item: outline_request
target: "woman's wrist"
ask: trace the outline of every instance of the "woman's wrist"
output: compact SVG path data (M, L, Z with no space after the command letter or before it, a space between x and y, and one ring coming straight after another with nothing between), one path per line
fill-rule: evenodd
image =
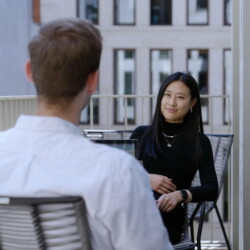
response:
M182 189L184 190L178 190L180 199L180 202L185 203L183 202L187 203L192 201L192 195L190 191L186 189Z
M179 193L180 191L181 201L179 201L183 203L186 202L188 200L189 196L188 197L188 192L185 190L180 190Z

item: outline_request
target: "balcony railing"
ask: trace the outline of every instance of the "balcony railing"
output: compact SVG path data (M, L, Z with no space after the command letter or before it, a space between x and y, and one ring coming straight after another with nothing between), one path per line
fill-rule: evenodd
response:
M81 119L81 126L85 129L119 129L121 130L132 129L136 126L144 124L149 124L151 121L155 106L156 96L152 95L92 95L89 106L82 112ZM203 120L205 124L205 133L231 133L230 102L229 96L225 95L202 95L201 98L204 105L202 106ZM36 105L36 96L8 96L6 97L0 97L0 112L1 116L0 123L0 130L3 130L13 126L20 114L34 114ZM131 100L133 101L131 106Z
M137 125L149 124L154 110L156 100L156 96L150 95L93 95L91 98L89 107L82 112L81 120L82 122L80 126L83 129L93 130L97 129L106 130L133 130ZM203 101L202 112L205 119L205 133L232 133L230 114L230 100L229 96L223 95L202 95L201 97ZM31 115L35 113L36 104L37 102L35 96L14 96L10 97L0 97L0 130L4 130L13 126L20 114L26 114ZM225 187L225 192L221 192L222 194L218 202L218 206L222 215L226 220L225 225L229 239L230 237L231 218L230 203L230 190L231 182L230 184L231 167L229 166L227 182L228 183ZM211 243L212 242L223 241L223 236L221 232L215 215L212 212L205 226L204 226L202 239ZM118 122L115 120L117 114L119 116ZM134 101L130 102L132 98ZM214 249L220 249L219 247Z
M82 112L81 120L83 127L87 129L132 129L136 126L150 123L154 112L156 100L156 95L93 95L91 98L89 107ZM230 99L228 95L201 95L203 121L205 125L205 131L208 133L231 133L230 103Z
M36 97L34 96L3 96L5 97L0 97L0 131L3 130L7 129L15 125L17 119L20 115L21 114L33 114L35 113L36 103Z

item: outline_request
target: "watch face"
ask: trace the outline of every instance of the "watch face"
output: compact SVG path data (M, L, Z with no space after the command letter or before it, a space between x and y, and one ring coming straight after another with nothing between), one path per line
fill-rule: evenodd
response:
M183 200L183 202L187 200L188 196L187 191L183 190L181 190L182 202Z

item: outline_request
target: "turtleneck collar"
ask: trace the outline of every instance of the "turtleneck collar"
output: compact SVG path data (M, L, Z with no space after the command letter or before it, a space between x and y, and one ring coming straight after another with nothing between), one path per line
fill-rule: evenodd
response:
M163 132L167 135L177 135L181 133L184 129L184 123L169 123L164 121L163 124Z

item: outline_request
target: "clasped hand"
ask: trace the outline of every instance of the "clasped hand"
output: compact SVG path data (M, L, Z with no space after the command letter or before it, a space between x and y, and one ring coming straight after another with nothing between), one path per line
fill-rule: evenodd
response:
M149 174L150 179L151 187L155 192L162 194L162 196L157 200L157 204L160 210L167 212L168 212L175 208L175 207L181 200L182 199L179 192L177 190L176 192L176 187L174 183L173 183L171 179L165 176L154 174Z
M176 186L175 185L172 181L172 180L165 176L160 175L156 174L149 174L150 182L151 183L151 187L153 190L154 191L161 194L167 194L172 192L176 190Z
M166 194L161 195L159 199L157 200L157 204L160 210L166 212L168 212L174 209L179 202L181 202L182 199L179 191L174 191L174 192Z

